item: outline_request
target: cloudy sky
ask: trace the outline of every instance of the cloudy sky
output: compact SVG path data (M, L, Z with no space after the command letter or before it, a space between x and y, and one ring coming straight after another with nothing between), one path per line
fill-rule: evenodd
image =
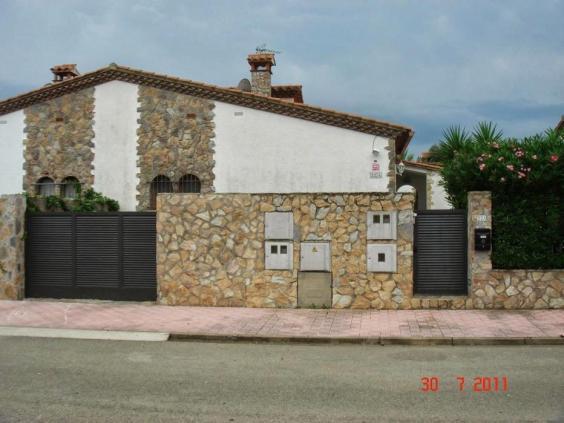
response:
M564 0L389 0L385 1L245 0L162 1L136 0L0 0L0 38L2 42L2 58L0 62L0 99L42 86L50 80L50 66L62 63L77 63L82 73L114 63L221 85L233 85L249 74L245 56L261 44L280 52L273 77L274 83L302 83L306 103L361 114L411 126L417 132L410 149L417 153L439 140L443 129L453 123L469 127L482 120L496 121L508 136L525 136L555 125L564 111Z

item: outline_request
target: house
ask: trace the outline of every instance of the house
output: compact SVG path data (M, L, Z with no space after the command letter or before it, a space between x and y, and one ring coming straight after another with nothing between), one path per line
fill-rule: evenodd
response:
M559 122L555 128L557 130L564 131L564 115L562 115L560 120Z
M414 133L409 127L304 104L301 85L272 85L272 68L276 65L274 53L259 52L248 56L251 78L229 88L139 70L113 64L81 75L75 65L59 65L51 69L55 79L48 85L0 102L0 193L7 194L25 191L32 194L74 196L76 183L90 187L119 202L123 211L155 209L156 194L160 192L275 193L343 192L380 193L396 192L396 156L404 152Z
M444 188L441 184L440 165L435 163L430 163L425 161L423 156L419 161L403 161L403 168L401 174L397 176L397 183L398 189L406 185L413 187L416 191L415 210L417 211L439 209L450 209L452 207L448 201ZM426 155L423 152L422 156Z

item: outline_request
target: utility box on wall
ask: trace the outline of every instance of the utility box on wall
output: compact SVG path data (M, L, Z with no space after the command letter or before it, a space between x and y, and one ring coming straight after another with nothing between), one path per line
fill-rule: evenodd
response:
M265 270L293 270L293 243L291 242L265 241Z
M265 239L271 239L286 240L293 239L293 212L267 212L265 215Z
M367 213L367 239L372 240L386 239L393 240L397 238L397 211L372 211Z
M331 250L329 242L301 242L300 269L302 271L318 271L331 272Z
M368 272L375 272L394 273L397 271L396 260L396 244L367 244L367 268Z

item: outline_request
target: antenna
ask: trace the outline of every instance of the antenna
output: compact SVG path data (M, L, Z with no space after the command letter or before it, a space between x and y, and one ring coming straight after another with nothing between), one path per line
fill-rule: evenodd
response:
M268 53L281 54L282 52L280 51L269 49L266 47L266 43L264 43L256 47L256 49L255 49L257 53Z

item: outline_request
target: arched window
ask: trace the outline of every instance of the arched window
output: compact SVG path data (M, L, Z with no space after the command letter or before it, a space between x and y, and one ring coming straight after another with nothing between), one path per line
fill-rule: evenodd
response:
M152 210L156 210L156 199L158 193L168 193L173 192L173 185L169 178L163 175L157 175L151 183L151 191L150 206Z
M80 184L77 178L70 176L64 179L62 183L61 189L61 193L64 199L65 198L73 199L77 197L77 191Z
M48 196L55 195L55 185L54 180L48 177L42 177L37 181L36 186L36 191L37 195L42 196Z
M183 176L179 179L178 188L178 192L183 193L201 193L201 183L198 177L192 174L188 174Z

